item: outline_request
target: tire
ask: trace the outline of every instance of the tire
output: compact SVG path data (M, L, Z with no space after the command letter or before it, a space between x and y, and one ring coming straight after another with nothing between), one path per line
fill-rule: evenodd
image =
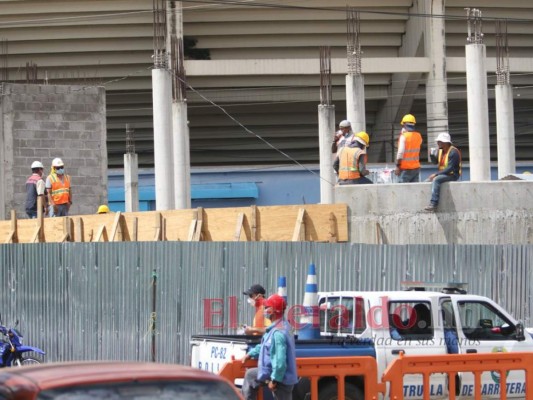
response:
M331 382L319 390L319 394L318 396L319 400L338 400L337 387L337 382ZM351 383L346 382L345 387L345 400L364 400L364 395L362 391L358 387Z
M40 357L34 356L29 356L25 357L20 357L20 364L16 361L13 366L21 366L36 365L41 364L44 362Z

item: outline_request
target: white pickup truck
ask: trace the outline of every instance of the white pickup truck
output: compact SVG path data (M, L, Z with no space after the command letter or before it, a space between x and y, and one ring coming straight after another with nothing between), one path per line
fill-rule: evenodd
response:
M419 285L404 291L363 292L349 291L321 292L318 297L321 340L296 341L296 357L344 356L363 355L375 357L380 377L390 362L402 352L407 355L420 355L457 353L462 354L533 351L533 336L524 333L523 325L490 299L481 296L466 294L462 289L442 284L442 291L422 291ZM217 372L224 363L233 357L240 359L250 347L258 343L259 339L248 336L221 336L194 336L191 341L192 347L192 366ZM525 374L521 371L513 371L507 376L506 397L521 398L525 397ZM482 374L482 398L498 398L501 391L499 375L496 371ZM423 390L421 375L407 375L404 381L404 397L412 399L422 398ZM474 376L470 373L459 373L456 384L458 398L472 398L474 394ZM448 399L447 376L431 375L430 386L431 398ZM361 377L353 376L346 383L346 399L363 399L364 387ZM336 399L336 383L334 377L319 381L319 399ZM292 399L304 399L309 391L308 381L302 380L295 389Z

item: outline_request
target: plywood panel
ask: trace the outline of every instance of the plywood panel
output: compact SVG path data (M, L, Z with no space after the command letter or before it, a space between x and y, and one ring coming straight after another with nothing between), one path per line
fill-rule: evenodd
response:
M347 204L335 204L333 205L304 205L282 206L197 209L125 213L120 215L112 213L91 215L71 216L69 241L86 242L93 241L99 232L105 232L109 235L116 231L115 241L130 241L135 239L135 231L137 241L185 241L190 240L190 224L196 219L201 225L201 236L198 231L194 236L196 240L207 241L235 241L236 221L243 221L239 240L280 241L291 241L298 222L298 215L304 213L301 240L308 241L329 242L333 236L340 242L348 241ZM44 218L43 223L43 241L48 242L61 242L65 237L65 220L61 218ZM16 220L17 235L18 243L32 243L38 228L37 220ZM6 241L13 229L11 220L0 221L0 240Z

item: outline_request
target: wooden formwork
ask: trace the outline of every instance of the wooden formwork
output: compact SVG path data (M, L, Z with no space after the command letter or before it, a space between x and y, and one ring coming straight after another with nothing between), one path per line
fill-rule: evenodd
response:
M303 241L326 242L348 242L347 204L334 204L332 205L305 205L229 208L203 208L182 210L118 213L18 220L13 212L10 220L0 222L0 239L2 243L66 242L145 241Z

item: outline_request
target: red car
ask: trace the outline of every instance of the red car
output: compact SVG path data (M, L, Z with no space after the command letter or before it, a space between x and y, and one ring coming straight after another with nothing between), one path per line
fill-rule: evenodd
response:
M66 363L55 363L17 368L8 368L0 370L0 400L31 400L35 399L52 400L118 399L205 400L225 399L232 400L242 400L242 396L231 383L218 375L185 366L151 363L121 362L70 362Z

